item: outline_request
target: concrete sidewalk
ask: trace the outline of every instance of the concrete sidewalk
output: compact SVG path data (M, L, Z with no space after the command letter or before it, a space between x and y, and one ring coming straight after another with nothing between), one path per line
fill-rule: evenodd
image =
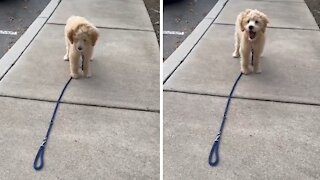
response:
M246 0L220 0L209 14L199 25L191 35L164 64L164 179L320 179L320 123L319 119L320 107L320 81L318 77L320 73L320 34L319 29L307 6L303 0L272 0L268 1ZM234 23L237 15L246 8L257 8L269 16L271 23L267 31L267 40L262 63L262 74L253 74L242 77L236 89L222 137L220 144L220 162L218 166L213 168L208 165L208 156L214 139L220 125L227 99L233 84L240 72L239 59L232 58L234 39Z
M159 173L159 47L146 9L142 0L126 1L111 0L107 1L98 0L60 1L53 0L48 6L24 36L21 41L0 60L0 107L1 111L0 126L0 146L2 150L0 157L0 179L159 179ZM62 60L65 52L64 37L64 26L67 18L72 15L77 15L85 17L99 28L100 36L95 49L92 65L93 77L86 79L72 80L63 98L63 102L59 109L45 154L45 166L41 172L34 171L32 166L34 158L47 129L56 101L64 85L69 78L69 63Z

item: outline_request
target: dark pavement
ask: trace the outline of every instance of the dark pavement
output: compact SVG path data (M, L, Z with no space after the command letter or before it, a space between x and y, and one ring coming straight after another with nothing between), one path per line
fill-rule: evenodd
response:
M0 58L7 52L20 37L28 28L32 23L38 16L51 0L0 0Z
M186 38L193 30L202 20L212 8L216 4L217 0L181 0L170 3L165 3L163 9L164 9L163 18L163 28L164 33L163 38L163 56L164 60L168 58L175 50ZM184 33L182 35L167 34L171 32L172 33ZM169 30L170 32L165 33Z

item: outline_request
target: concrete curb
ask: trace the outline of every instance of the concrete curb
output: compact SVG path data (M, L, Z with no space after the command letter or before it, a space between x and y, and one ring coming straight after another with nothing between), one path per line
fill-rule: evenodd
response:
M183 62L192 50L202 37L208 29L218 16L226 4L229 0L219 0L208 14L199 24L194 30L185 40L178 48L178 49L174 51L172 55L170 55L168 59L163 63L163 83L165 83L174 72Z
M51 0L44 10L42 12L29 27L27 30L10 49L0 60L0 81L5 75L14 65L29 45L45 24L59 4L61 0Z

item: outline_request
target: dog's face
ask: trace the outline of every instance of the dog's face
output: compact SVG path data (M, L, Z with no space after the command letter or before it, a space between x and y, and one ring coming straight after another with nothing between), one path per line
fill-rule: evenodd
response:
M98 34L96 30L91 28L87 26L79 26L77 29L73 30L72 30L68 33L68 37L72 45L73 43L77 51L81 52L85 49L90 46L94 46L98 37Z
M74 37L74 41L75 47L77 51L81 52L87 47L91 46L92 43L88 33L86 32L77 31L79 32L75 33Z
M259 35L260 33L264 33L269 22L269 21L266 15L263 13L257 10L254 10L248 9L242 14L241 29L242 31L246 31L247 34L248 32L248 37L250 41L254 41Z

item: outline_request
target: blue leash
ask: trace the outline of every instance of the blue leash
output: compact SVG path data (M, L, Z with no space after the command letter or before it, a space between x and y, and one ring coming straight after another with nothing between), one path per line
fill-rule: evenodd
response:
M58 108L64 93L67 87L70 83L72 79L72 77L70 77L70 78L66 84L65 85L56 103L56 105L53 113L52 116L46 135L41 144L37 154L34 161L33 166L35 170L41 170L43 168L44 164L44 154L46 146L47 140L48 142L49 137L54 121ZM39 161L40 159L40 164L38 163Z
M33 166L36 171L37 169L37 171L42 169L44 165L44 153L46 146L47 140L48 142L49 137L54 121L58 108L64 93L66 89L70 83L73 78L71 76L69 80L68 80L60 94L60 95L56 103L56 105L50 121L49 127L47 131L46 135L41 144L34 161ZM82 56L81 55L82 59L82 63L81 67L83 71L83 61L84 57ZM39 160L40 160L40 164L38 165Z
M228 114L229 107L232 97L234 91L239 81L243 74L244 73L240 73L240 74L236 80L228 97L227 104L225 108L225 109L222 121L219 132L217 134L213 144L212 148L210 152L209 158L209 162L208 160L210 166L215 166L218 164L219 160L219 154L218 154L220 138L222 134L224 125L227 118L227 114Z
M218 134L216 136L213 144L209 155L208 162L210 166L215 166L218 164L219 160L219 145L220 141L219 141L222 134L225 122L226 121L229 108L234 91L237 85L243 74L242 71L237 78L234 84L228 97L227 103L225 109L221 124ZM251 63L253 66L253 52L252 50L252 56Z

